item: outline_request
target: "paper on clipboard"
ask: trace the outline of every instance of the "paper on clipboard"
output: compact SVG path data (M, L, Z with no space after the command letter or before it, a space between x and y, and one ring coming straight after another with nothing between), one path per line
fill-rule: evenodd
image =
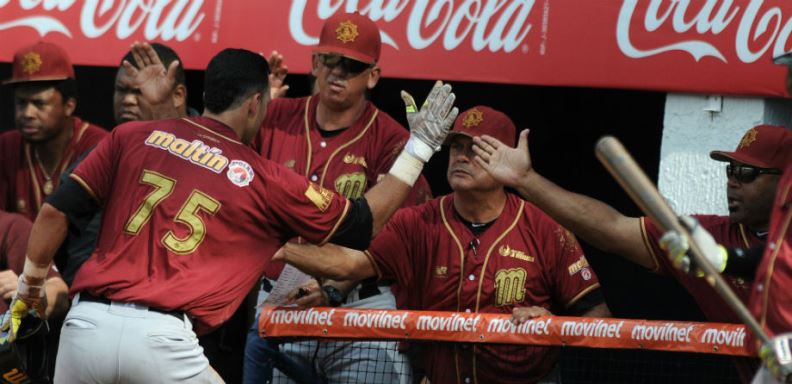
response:
M274 305L279 306L285 303L289 293L295 289L303 285L312 279L312 276L306 274L290 264L286 264L269 295L262 305Z

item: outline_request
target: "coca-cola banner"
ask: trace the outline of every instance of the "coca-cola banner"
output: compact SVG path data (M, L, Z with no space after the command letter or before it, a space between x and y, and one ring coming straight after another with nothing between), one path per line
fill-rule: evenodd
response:
M43 38L66 46L76 64L115 66L134 40L157 40L176 48L188 68L203 68L215 53L225 47L240 47L266 52L276 49L284 54L291 72L304 73L309 70L311 46L317 43L322 21L339 12L360 11L379 24L384 45L381 61L384 76L392 77L551 85L648 89L670 91L783 96L784 69L771 64L772 57L792 48L792 1L786 0L281 0L0 0L0 60L9 62L15 49Z
M304 337L362 339L419 340L479 343L498 343L532 345L558 345L606 348L643 349L751 356L746 345L746 328L742 325L732 324L569 317L545 316L529 320L519 325L513 323L509 314L444 312L338 308L312 308L305 310L291 308L265 307L259 319L259 334L263 337Z

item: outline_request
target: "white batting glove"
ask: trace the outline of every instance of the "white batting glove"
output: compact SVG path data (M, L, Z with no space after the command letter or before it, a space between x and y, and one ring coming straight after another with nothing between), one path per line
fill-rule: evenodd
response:
M406 115L410 131L410 137L405 147L410 154L426 163L434 153L440 150L442 144L458 114L458 109L454 106L455 96L449 84L444 84L438 80L430 92L425 102L419 110L413 97L407 92L401 90L401 95L406 107Z
M775 336L770 342L763 345L760 349L759 355L762 360L764 365L777 380L781 383L792 383L792 332Z
M697 220L689 216L680 216L678 220L687 228L693 239L702 251L707 260L713 265L718 272L725 270L727 262L727 254L726 249L717 243L709 232L702 227ZM687 236L674 230L670 230L661 237L659 244L662 249L666 251L674 266L679 269L687 273L695 272L696 276L703 277L703 272L697 268L690 268L695 264L689 254L689 241Z

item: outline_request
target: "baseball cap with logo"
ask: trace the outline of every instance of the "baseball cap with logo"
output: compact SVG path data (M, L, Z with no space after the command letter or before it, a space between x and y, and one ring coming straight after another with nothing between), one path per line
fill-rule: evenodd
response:
M319 44L313 49L313 53L334 53L369 64L374 64L379 60L381 48L381 41L379 29L374 22L367 17L357 13L339 13L327 19L321 30Z
M765 125L758 125L748 130L742 138L735 151L731 152L723 151L714 151L710 152L710 157L716 161L729 162L734 161L756 167L783 170L788 161L792 161L792 130L786 128L781 126Z
M476 106L465 111L458 116L454 124L445 141L445 144L449 144L451 139L454 135L463 135L471 137L481 136L485 134L491 136L512 147L516 146L516 128L513 122L508 116L501 112L486 106Z
M17 51L14 56L12 66L12 77L2 83L7 84L14 84L26 82L64 80L70 78L75 79L74 70L66 51L59 46L51 43L41 41L37 43L23 48Z

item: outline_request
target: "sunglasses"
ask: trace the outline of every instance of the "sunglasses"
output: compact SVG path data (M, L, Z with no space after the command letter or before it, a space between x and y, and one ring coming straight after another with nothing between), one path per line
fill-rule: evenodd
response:
M751 183L761 174L781 174L781 171L777 169L761 168L748 165L740 165L728 164L726 167L726 172L728 177L734 177L738 181L742 183Z
M374 64L366 63L336 54L317 54L318 57L321 64L330 69L333 69L339 67L346 73L353 75L357 75L368 69L373 68Z

